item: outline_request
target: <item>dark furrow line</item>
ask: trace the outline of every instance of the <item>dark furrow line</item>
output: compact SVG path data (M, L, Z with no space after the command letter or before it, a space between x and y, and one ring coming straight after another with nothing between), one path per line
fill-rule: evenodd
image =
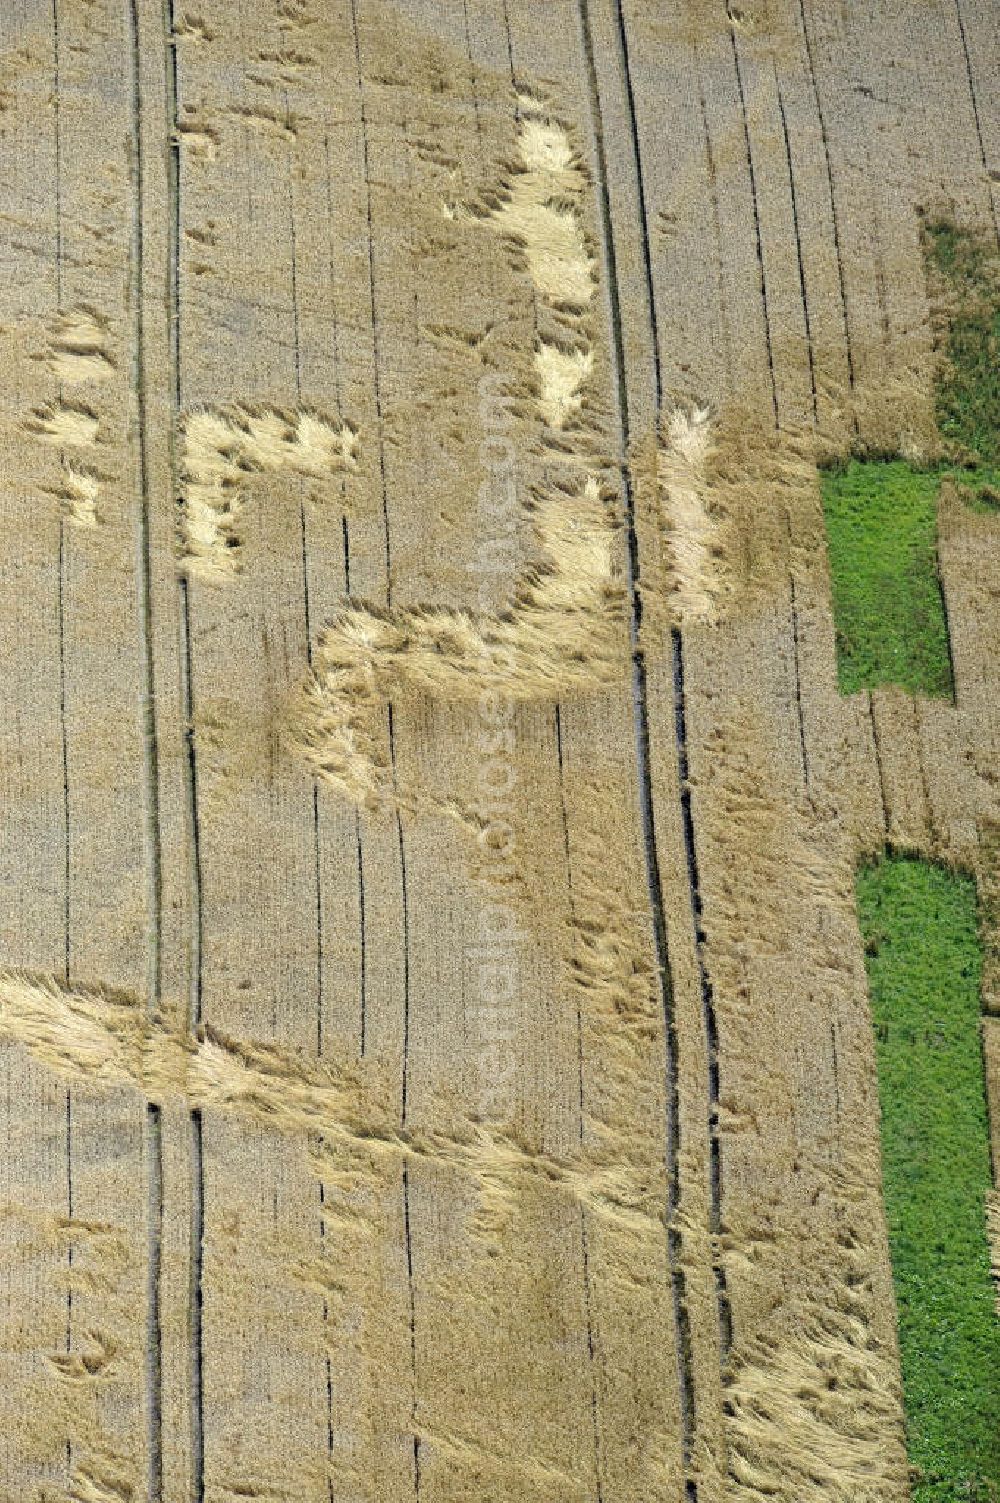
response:
M130 285L134 315L132 379L137 407L138 502L136 536L137 605L141 650L140 714L142 730L147 924L147 1011L154 1016L160 1005L162 966L162 859L159 805L159 755L156 716L149 473L149 419L146 402L144 156L138 0L130 0L129 14L132 84L132 184L135 202L131 250ZM150 1503L157 1503L162 1495L162 1347L161 1290L163 1205L162 1198L162 1124L159 1108L149 1106L144 1120L144 1148L147 1170L146 1382L148 1415L148 1491Z
M673 628L671 632L674 691L675 735L677 744L682 824L708 1066L710 1183L710 1230L716 1242L711 1257L716 1290L720 1355L722 1363L727 1359L733 1343L733 1322L726 1275L717 1244L721 1228L722 1174L719 1128L720 1074L718 1026L713 987L705 956L706 934L703 925L703 904L695 838L689 769L683 641L681 630Z
M313 778L311 791L312 833L315 897L315 913L317 944L316 969L316 1053L322 1057L324 1044L323 1030L325 942L322 896L322 871L318 784L318 780ZM304 619L307 666L311 673L313 663L312 618L308 562L308 538L305 502L304 497L300 501L300 532Z
M316 1051L318 1057L322 1057L324 1049L324 1022L323 1018L324 1000L324 920L322 898L320 844L318 783L313 779L312 796L312 821L316 883L315 915L317 932L317 991L316 1014Z
M569 833L568 812L565 793L561 714L561 707L557 700L555 707L554 717L559 778L561 815L568 901L572 931L576 935L576 918ZM578 1116L579 1122L578 1139L582 1145L584 1137L585 1101L584 1076L584 1053L582 1007L578 991L576 1012L578 1076Z
M789 575L795 690L803 780L807 796L810 795L810 772L804 720L804 709L802 695L802 679L800 667L800 640L796 582L793 564L793 534L790 510L786 509L785 516L787 537L789 549Z
M593 1330L591 1286L585 1216L585 1208L580 1206L581 1238L586 1328L591 1380L591 1407L594 1448L595 1482L597 1503L603 1503L602 1468L600 1438L599 1411ZM568 899L572 929L576 934L576 919L567 803L565 794L563 749L560 705L557 700L555 708L555 726L560 788L560 799ZM585 1109L583 1020L578 988L576 1013L578 1066L578 1141L583 1145Z
M134 51L134 91L133 102L135 219L132 246L132 295L135 317L134 348L134 382L138 413L138 492L137 551L138 615L143 675L140 690L141 725L143 729L143 779L146 798L146 898L149 911L149 974L147 978L147 1005L151 1011L158 1007L161 976L162 855L159 828L159 743L156 731L155 660L153 656L152 552L150 537L149 455L149 418L146 411L146 312L144 308L144 263L146 259L143 217L144 184L140 76L138 72L138 0L131 0L132 44Z
M986 178L994 222L994 229L999 249L1000 247L1000 225L997 221L993 187L989 172L982 131L981 122L964 21L962 14L960 0L954 0L956 16L962 45L969 91L982 167Z
M802 693L802 680L800 664L800 638L795 575L790 569L789 576L792 632L793 636L793 654L795 690L803 782L808 796L810 790L810 773L804 721L804 711Z
M695 1392L689 1315L677 1217L680 1200L680 1109L677 1065L678 1046L675 1002L670 974L663 895L655 831L650 760L646 665L640 639L642 611L634 498L628 462L630 431L620 296L610 204L607 163L588 0L579 0L579 15L586 66L598 168L597 192L607 277L613 348L612 355L621 434L620 470L625 504L626 566L639 801L648 892L665 1031L666 1055L667 1257L676 1332L683 1463L686 1471L691 1463L695 1431ZM690 1477L685 1485L690 1503L697 1499L697 1486ZM650 302L651 321L656 317Z
M343 420L341 373L341 361L339 335L341 317L337 304L333 249L333 230L334 222L332 184L332 175L328 134L324 133L324 154L326 166L326 207L329 236L328 275L329 318L333 344L334 377L338 417Z
M189 1293L191 1350L191 1503L205 1503L204 1385L203 1364L204 1298L203 1286L205 1213L203 1121L201 1108L191 1111L191 1175L193 1187L190 1250L190 1270Z
M384 534L384 551L386 574L386 606L392 608L392 564L381 389L381 352L377 318L372 199L366 106L357 15L357 0L351 0L351 10L361 128L366 200L368 273L373 365L373 379L377 426ZM395 817L400 864L403 929L404 993L404 1025L401 1106L403 1124L407 1121L410 1012L408 900L405 846L401 819L397 808ZM388 738L394 779L396 760L392 703L388 707Z
M171 498L176 507L178 501L177 426L182 404L180 338L180 146L177 137L178 101L178 69L173 0L164 0L166 65L167 209L167 309L169 340L169 380L171 419L168 439ZM181 652L181 692L185 750L184 773L190 851L188 881L191 917L188 1027L193 1031L202 1021L203 965L203 908L201 851L198 799L197 755L194 731L192 616L189 579L183 573L179 575Z
M290 274L293 321L293 341L295 372L295 385L297 401L301 402L302 388L300 315L298 299L297 232L292 174L290 170L288 184L289 216L291 261ZM286 116L289 116L287 91L285 97Z
M935 824L933 806L923 749L918 701L914 696L911 703L915 742L921 782L921 789L926 810L928 831L933 846L935 836Z
M401 1092L401 1123L404 1128L408 1120L409 1053L410 1045L410 978L407 867L402 823L397 803L395 818L400 866L403 931L403 1048ZM414 1494L419 1499L421 1480L420 1439L416 1426L417 1406L417 1384L415 1296L410 1218L409 1179L408 1166L404 1164L403 1173L404 1216L410 1321L411 1359L413 1392L411 1418L412 1427ZM391 701L388 705L388 734L394 789L396 778L396 757L393 709Z
M143 779L146 798L146 898L149 911L149 974L147 978L147 1005L151 1011L159 1006L162 958L162 855L159 828L159 741L156 729L155 660L153 653L152 544L150 533L149 454L149 416L146 409L146 312L144 294L146 259L143 213L144 177L143 146L143 105L140 82L140 34L138 30L138 0L131 0L132 36L132 61L134 65L134 92L132 96L132 121L134 165L135 216L132 243L132 298L134 302L134 382L137 407L138 491L137 541L138 623L141 647L141 726L143 730Z
M462 0L464 23L464 29L467 55L470 67L470 82L472 87L473 103L477 136L481 146L482 128L476 72L472 49L468 10L468 0Z
M324 921L322 899L322 846L320 830L318 780L313 778L311 793L316 936L317 940L316 971L316 1052L319 1057L323 1052L324 962ZM301 337L298 295L297 238L294 195L291 173L289 179L289 208L291 251L291 284L293 324L296 402L302 404ZM303 586L304 628L307 666L311 672L313 664L313 637L308 558L308 533L304 481L299 481L300 496L299 507L301 566ZM286 116L290 113L286 91L285 98Z
M380 358L380 342L376 314L376 298L372 200L367 119L357 14L357 0L351 0L351 10L360 116L366 201L368 274L373 362L373 380L378 436L384 534L387 606L391 606L392 590L390 533L387 486L384 455L384 432L381 387Z
M403 932L403 1048L401 1098L401 1120L405 1127L408 1117L408 1094L410 1027L410 983L407 867L402 822L397 803L395 818L400 865ZM388 734L394 786L396 775L396 757L393 707L391 701L388 705Z
M67 1089L64 1101L66 1149L66 1198L68 1219L71 1224L74 1216L74 1195L72 1165L72 1093ZM72 1350L73 1308L72 1276L74 1263L74 1248L70 1239L67 1250L68 1285L66 1299L66 1321L64 1345L67 1354ZM71 1485L73 1458L72 1436L67 1435L65 1446L65 1465L67 1477L67 1486Z
M66 1089L64 1102L66 1149L65 1162L66 1195L68 1221L73 1222L75 1212L72 1152L72 1093ZM73 1305L72 1281L67 1290L67 1311L65 1341L65 1351L70 1352L72 1343ZM72 1274L73 1264L73 1247L71 1242L67 1251L68 1269Z
M705 141L706 163L710 185L716 246L716 289L724 326L724 334L727 390L733 391L732 346L731 328L722 267L722 232L718 185L718 172L709 124L703 82L696 48L694 48L694 59L698 82L700 116Z
M192 614L189 582L183 575L180 580L181 692L185 750L184 773L189 839L189 890L191 902L190 973L188 1008L188 1027L193 1032L201 1025L203 989L203 924L202 869L197 757L194 721Z
M62 312L63 291L62 278L63 256L62 199L62 141L61 118L61 60L58 0L52 0L51 9L53 37L53 110L55 175L55 225L56 259L55 263L57 302L58 310Z
M383 518L387 608L392 604L392 560L384 445L384 429L381 390L381 353L377 319L372 197L367 119L356 0L351 0L351 10L361 128L366 199L369 306L371 325L374 395L375 399ZM403 932L403 1051L401 1093L401 1121L406 1125L408 1113L410 1008L409 922L406 855L402 823L397 804L395 818L400 865ZM409 1174L404 1168L404 1207L406 1223L408 1275L412 1313L414 1303L409 1224ZM396 756L392 702L388 706L388 734L391 763L395 782ZM420 1441L414 1430L413 1445L415 1494L420 1495ZM416 1408L416 1385L415 1326L411 1318L414 1372L414 1425Z
M602 1476L603 1467L596 1370L596 1353L593 1330L591 1285L589 1263L589 1250L586 1226L586 1208L581 1204L580 1209L581 1243L584 1278L584 1287L587 1343L591 1378L591 1402L594 1455L595 1486L597 1503L604 1503Z
M766 279L763 255L757 184L749 127L742 70L734 27L730 26L729 30L740 104L752 201L759 283L764 320L766 349L772 395L772 402L775 428L779 427L779 412L774 364Z
M420 1455L421 1441L417 1426L417 1366L415 1294L410 1214L409 1166L404 1162L403 1171L403 1197L405 1246L409 1300L409 1322L412 1392L411 1418L414 1496L419 1499L421 1484L421 1460Z
M939 590L945 627L945 638L951 687L951 699L954 706L959 708L958 679L956 675L953 638L947 588L943 573L939 580Z
M317 940L316 971L316 1029L315 1044L317 1057L322 1059L324 1051L324 921L322 895L322 874L318 779L313 777L311 790L316 932ZM293 180L289 173L289 215L291 246L291 276L296 400L301 406L302 388L300 310L298 295L297 235ZM300 498L299 509L305 645L308 670L313 668L313 637L308 554L308 535L304 483L300 481ZM325 1354L326 1410L327 1491L329 1503L333 1503L333 1372L330 1352L328 1344ZM321 1178L318 1183L321 1247L325 1248L327 1233L325 1213L325 1186ZM322 1321L327 1344L329 1340L330 1312L328 1299L322 1298ZM329 148L325 137L327 169L327 206L330 211ZM285 96L286 118L290 118L287 90ZM339 379L337 385L337 407L340 414ZM337 349L335 332L335 370L337 366Z
M323 996L324 946L320 850L318 779L312 779L312 807L316 898L317 966L316 1052L321 1059L324 1051ZM301 365L300 316L297 275L297 250L293 186L289 177L289 205L292 245L291 270L297 400L301 402ZM324 1355L326 1398L326 1450L328 1503L334 1503L333 1466L334 1434L333 1367L328 1343ZM304 612L307 664L311 672L313 663L312 627L308 566L308 544L305 498L300 496L300 519ZM328 271L332 306L334 284L332 242L332 185L328 135L324 134L327 220L331 235ZM338 416L341 411L337 320L333 319L333 351ZM318 1182L321 1247L325 1250L327 1234L325 1210L325 1186L321 1177ZM322 1300L322 1321L327 1344L329 1340L330 1310L325 1294ZM347 550L346 515L341 513L344 531L345 571ZM288 99L286 90L285 101L288 116Z
M70 914L71 830L66 709L65 630L65 520L60 514L59 528L57 582L58 595L57 614L58 621L60 726L63 791L64 864L64 981L69 986L70 962ZM62 132L61 125L61 61L58 0L52 0L53 58L53 110L55 177L55 241L56 305L59 315L63 310ZM57 387L61 399L63 390L61 380ZM65 457L60 450L60 461Z
M880 240L880 247L877 258L874 274L878 304L879 304L881 330L884 343L888 345L891 338L891 326L888 308L886 280L883 256Z
M189 580L183 573L179 577L180 689L184 734L183 776L188 829L188 893L190 909L188 1027L193 1033L202 1023L204 930L203 883L194 710L193 615ZM171 415L167 440L172 502L178 500L177 427L182 409L180 302L181 167L178 128L179 79L173 0L163 0L167 193L167 305ZM201 1109L194 1109L189 1116L189 1144L192 1197L189 1268L191 1503L205 1503L203 1288L205 1207L204 1134Z
M358 888L360 943L360 972L359 979L360 1025L359 1052L361 1057L365 1057L367 1042L367 968L366 945L366 906L364 860L360 812L355 809L355 836ZM342 514L342 524L345 577L345 593L349 599L351 594L350 577L350 548L349 529L346 514Z
M161 1303L163 1204L163 1164L161 1107L148 1102L146 1113L146 1156L147 1162L149 1223L154 1229L148 1260L146 1293L148 1316L148 1385L155 1398L151 1411L150 1431L156 1442L150 1445L148 1477L149 1494L148 1503L159 1503L162 1496L162 1326Z
M619 53L619 61L625 85L633 160L639 204L640 230L644 272L647 291L647 304L651 330L651 342L655 387L655 408L658 420L661 412L663 392L660 346L649 234L649 220L634 92L632 82L628 41L621 0L615 0L616 35Z
M775 64L774 72L790 190L800 292L804 315L814 426L818 423L818 407L813 340L806 285L802 244L799 224L798 207L790 142L785 108Z
M168 222L167 311L170 354L170 378L175 420L180 411L181 399L180 311L179 304L180 269L180 143L177 130L179 89L177 48L175 34L174 0L163 0L166 55L166 102L168 191L169 195ZM175 432L169 434L172 478L176 481Z
M327 1408L326 1444L327 1456L327 1489L328 1503L334 1503L333 1467L334 1433L333 1416L334 1412L332 1366L331 1356L328 1348L325 1355L326 1402ZM325 1245L327 1233L325 1213L325 1186L321 1177L319 1183L321 1245ZM329 1302L324 1294L322 1305L324 1331L329 1328Z
M395 816L400 864L403 935L404 1029L403 1048L403 1073L401 1097L402 1122L404 1127L408 1119L408 1091L410 1051L411 993L407 869L403 830L398 795L395 799ZM390 700L388 704L388 731L394 795L397 795L396 762L396 739L393 707ZM421 329L419 314L419 279L414 279L412 296L415 339L419 367L420 361ZM409 166L407 178L407 191L413 190L412 166ZM407 123L404 117L403 127L405 135ZM413 1295L411 1282L411 1300ZM417 1488L419 1492L419 1474Z
M189 1028L192 1033L201 1027L203 1010L203 894L197 758L194 719L192 612L188 579L180 576L181 690L185 750L184 771L189 837L189 891L191 902ZM190 1115L191 1142L192 1192L193 1198L190 1321L192 1433L192 1503L204 1503L204 1402L203 1381L202 1278L205 1205L204 1188L203 1124L200 1109Z
M65 632L65 520L60 514L58 548L57 601L61 760L62 764L64 859L63 923L64 927L63 962L64 981L68 988L70 975L70 952L71 830L66 709ZM63 304L62 149L61 108L61 61L59 31L58 0L52 0L53 58L53 105L55 201L55 270L57 310L61 313ZM68 1089L65 1096L67 1211L70 1221L73 1215L72 1146L72 1096ZM66 1297L66 1322L65 1345L67 1353L71 1350L73 1323L73 1294L71 1277ZM72 1472L72 1440L67 1436L65 1451L67 1482ZM67 1249L67 1269L70 1277L73 1269L73 1247L71 1242Z
M836 1025L836 1021L831 1019L830 1028L832 1059L832 1070L835 1094L836 1112L838 1123L842 1113L842 1104L839 1079L839 1064Z
M336 305L333 251L333 228L334 224L331 169L328 136L324 135L327 186L326 201L328 226L330 231L330 250L328 267L330 303L333 310L332 327L334 375L338 417L342 422L343 416L339 337L340 317ZM360 815L355 809L355 840L358 878L360 945L360 1056L364 1057L366 1050L366 980L365 885L363 849ZM341 521L344 566L345 594L349 600L351 595L351 565L350 532L346 510L342 510ZM345 490L345 480L341 479L341 495L343 501Z
M365 879L360 814L355 811L355 831L358 884L360 941L360 973L359 977L360 999L360 1057L365 1057L367 1042L367 1005Z
M516 91L517 87L513 51L513 43L508 6L508 0L502 0L502 6L506 36L509 72L512 89Z
M954 0L956 18L958 25L964 57L969 90L975 125L980 157L984 171L988 171L988 167L984 144L978 107L964 22L961 10L960 0Z
M832 165L827 128L819 90L803 0L798 0L809 75L817 113L824 153L832 220L832 225L842 309L849 387L853 392L855 381L855 376L847 309L846 288ZM853 421L857 432L857 418L854 414Z
M875 239L876 251L873 268L873 277L877 298L883 342L888 349L891 336L891 329L887 297L882 225L879 209L879 194L873 194L868 201L876 234ZM870 183L876 181L872 169L871 151L866 138L865 148L866 156L866 182Z
M146 801L147 899L150 916L148 941L149 945L148 1006L158 1008L161 988L162 860L159 806L159 755L156 716L151 550L151 508L148 464L149 428L146 398L145 315L144 303L145 255L143 208L144 181L142 101L140 85L138 0L131 0L134 81L133 104L133 173L136 202L132 252L132 292L134 303L134 356L133 375L138 413L138 485L137 566L139 625L142 650L142 676L140 698L144 751L144 782Z
M889 840L889 818L882 765L881 751L872 691L868 691L869 713L873 737L873 743L879 786L884 831L887 845Z
M59 527L57 577L57 607L59 658L60 737L61 751L63 831L64 836L63 907L64 940L63 969L64 983L69 986L71 959L70 925L71 913L71 820L69 780L68 739L66 708L65 620L65 520L60 514Z

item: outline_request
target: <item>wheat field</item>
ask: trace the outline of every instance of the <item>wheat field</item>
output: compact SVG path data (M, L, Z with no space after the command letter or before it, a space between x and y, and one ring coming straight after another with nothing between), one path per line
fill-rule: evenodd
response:
M934 398L950 312L925 258L929 215L1000 251L1000 52L987 0L3 0L0 4L0 511L0 1132L0 1501L15 1503L904 1503L912 1488L883 1181L876 1051L854 874L889 847L975 876L983 915L982 1033L995 1158L1000 1146L1000 516L941 489L936 548L954 694L935 698L887 684L842 695L822 480L854 454L936 464L943 450ZM996 1190L982 1222L1000 1264Z

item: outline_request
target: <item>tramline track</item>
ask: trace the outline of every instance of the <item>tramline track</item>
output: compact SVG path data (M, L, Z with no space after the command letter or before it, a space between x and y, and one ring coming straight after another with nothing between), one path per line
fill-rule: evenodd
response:
M632 441L621 309L600 98L596 74L588 0L580 0L581 26L587 62L599 174L598 195L611 310L613 353L621 435L622 479L625 502L635 738L646 867L666 1031L668 1099L667 1128L668 1180L668 1241L681 1388L685 1468L691 1467L696 1432L697 1404L691 1347L691 1324L684 1272L681 1267L682 1237L676 1222L683 1191L680 1166L681 1132L677 1025L657 843L650 754L646 656L642 641L643 606L640 573L641 566L633 487L628 462ZM675 737L690 904L708 1061L708 1132L710 1156L710 1231L717 1238L721 1224L721 1157L718 1130L719 1081L718 1034L712 988L705 959L702 908L688 776L688 759L682 634L675 628L671 634ZM662 379L650 254L647 208L628 54L627 36L620 0L616 0L615 15L627 101L640 214L647 304L653 355L657 422L662 410ZM732 1320L724 1269L718 1257L712 1259L718 1316L720 1360L724 1362L732 1343ZM685 1486L689 1500L698 1499L697 1483L688 1475Z

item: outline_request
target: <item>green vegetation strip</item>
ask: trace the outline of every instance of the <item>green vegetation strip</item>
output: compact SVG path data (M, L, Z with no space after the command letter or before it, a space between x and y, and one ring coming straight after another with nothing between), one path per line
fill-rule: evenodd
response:
M995 1315L984 1206L991 1179L984 1073L979 1029L982 956L977 933L975 886L971 879L914 858L891 857L860 871L857 883L859 914L864 937L877 1047L885 1199L897 1303L910 1461L920 1474L913 1491L914 1503L995 1503L1000 1497L1000 1323Z
M854 462L824 475L823 492L837 638L839 687L845 695L889 681L917 694L950 696L952 685L947 626L936 560L936 510L939 481L937 474L915 470L905 462Z
M889 682L916 694L950 696L953 692L946 618L937 567L937 504L942 479L950 480L970 507L990 511L1000 506L1000 275L995 257L981 240L941 221L926 227L925 250L933 297L941 313L941 363L936 392L936 410L942 457L933 467L917 468L902 460L852 462L824 472L823 495L833 587L839 687L846 694Z

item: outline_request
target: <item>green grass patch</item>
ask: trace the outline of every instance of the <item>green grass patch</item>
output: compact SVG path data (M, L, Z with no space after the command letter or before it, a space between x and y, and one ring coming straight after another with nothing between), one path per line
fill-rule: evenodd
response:
M909 1456L920 1475L913 1491L914 1503L995 1503L1000 1497L1000 1322L996 1319L984 1210L985 1195L991 1183L986 1098L979 1028L982 957L978 932L974 881L915 858L889 857L858 872L857 897L866 955L877 1049L885 1200L898 1312Z
M949 696L953 691L946 618L937 567L936 513L940 474L915 469L904 461L868 462L853 460L844 467L824 472L822 491L832 577L839 687L845 695L883 683L895 683L914 693Z

